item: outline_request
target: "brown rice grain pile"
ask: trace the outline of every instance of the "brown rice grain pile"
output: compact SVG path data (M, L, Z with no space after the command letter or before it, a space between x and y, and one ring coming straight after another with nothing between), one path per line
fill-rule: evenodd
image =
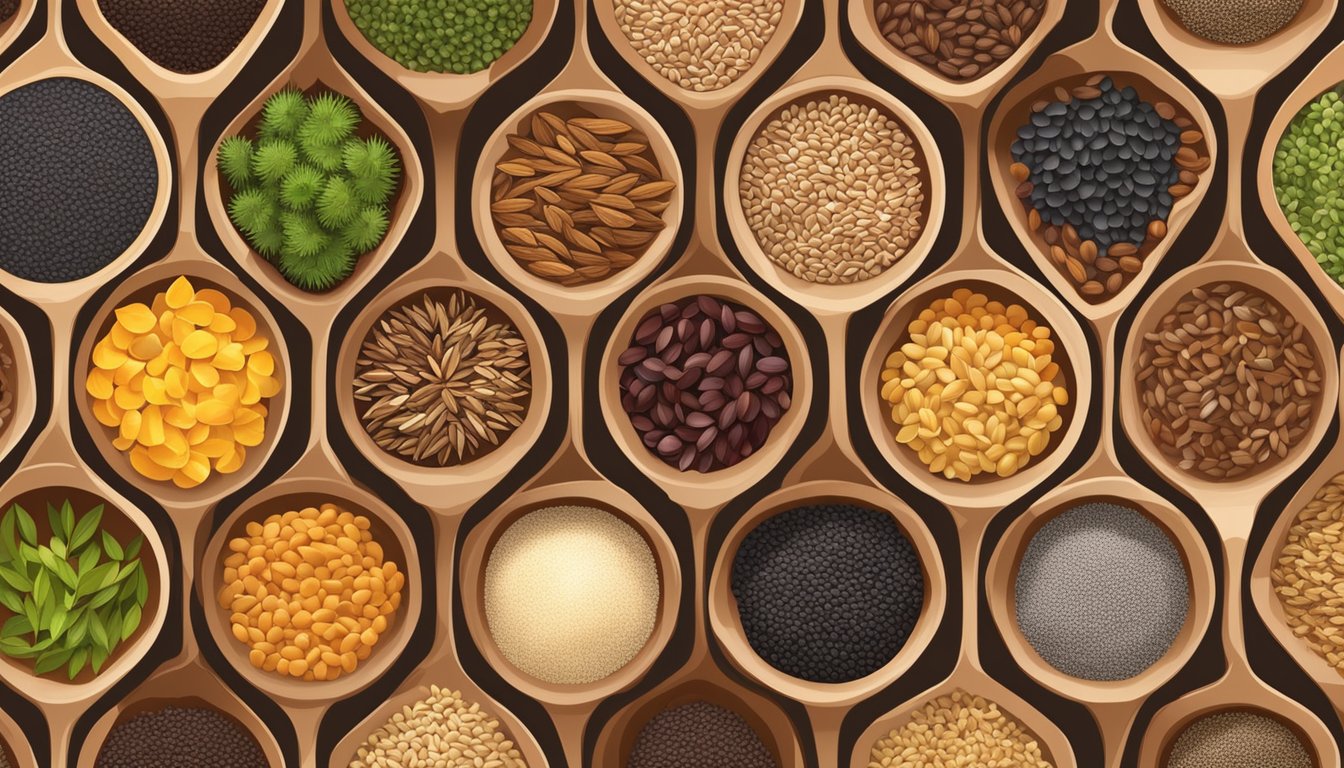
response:
M1318 654L1344 676L1344 601L1339 597L1344 591L1344 473L1332 477L1297 514L1275 562L1271 577L1274 590L1282 605L1288 626Z
M494 450L521 425L529 405L532 388L527 344L515 326L498 310L465 291L454 289L443 292L427 292L408 298L385 313L370 330L357 359L353 386L356 403L366 403L359 421L376 444L388 453L421 466L450 466L468 462Z
M430 696L404 707L370 735L358 749L356 758L349 764L349 768L497 768L527 768L527 764L514 743L504 731L498 719L483 711L479 703L466 701L459 692L430 685Z
M762 51L776 32L782 16L783 0L615 0L613 7L615 17L632 48L663 77L684 89L699 92L715 91L730 85L755 64Z
M1224 282L1196 288L1186 295L1142 338L1136 368L1136 386L1143 424L1161 453L1183 470L1215 480L1245 476L1280 462L1307 434L1312 426L1322 378L1314 346L1304 327L1279 302L1247 284Z
M739 192L747 221L763 252L780 268L805 281L830 284L855 283L875 277L904 257L922 232L924 198L920 151L898 121L877 107L842 94L834 93L789 106L762 127L748 148L742 165Z
M949 695L939 697L913 713L910 721L873 744L868 768L943 768L947 766L1000 766L1015 768L1054 768L1043 755L1037 737L990 700L958 690Z

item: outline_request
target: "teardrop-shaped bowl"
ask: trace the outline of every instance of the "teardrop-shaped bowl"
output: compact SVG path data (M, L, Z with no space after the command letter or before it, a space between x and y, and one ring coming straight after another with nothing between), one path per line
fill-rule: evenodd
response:
M1305 709L1274 691L1270 697L1258 686L1229 684L1223 681L1185 696L1159 710L1143 735L1139 755L1139 765L1161 768L1170 768L1169 759L1176 742L1190 724L1203 716L1226 712L1247 712L1272 718L1297 736L1319 768L1329 768L1340 764L1340 749L1325 724Z

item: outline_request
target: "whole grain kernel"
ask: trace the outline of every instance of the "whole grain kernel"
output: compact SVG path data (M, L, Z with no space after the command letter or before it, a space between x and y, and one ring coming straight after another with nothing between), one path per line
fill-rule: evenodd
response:
M747 222L764 254L781 269L804 281L831 284L855 283L875 277L905 257L923 230L925 194L921 151L899 121L880 108L837 92L789 105L760 129L743 158L739 191Z
M940 696L913 712L910 721L873 743L867 768L943 768L947 766L1001 766L1015 768L1053 768L1053 764L1043 756L1038 737L993 702L957 689L949 695Z
M498 720L478 703L464 699L460 692L431 685L429 696L404 707L368 736L358 749L348 768L527 768L527 763Z
M712 92L732 84L754 65L779 26L784 6L783 0L614 0L613 11L618 25L633 49L664 78L684 89L697 92Z
M213 287L196 290L185 275L176 279L167 290L156 294L151 305L133 301L117 308L111 329L93 346L85 387L96 421L115 432L112 444L127 454L136 473L155 481L172 481L178 488L194 488L215 473L228 474L238 471L246 460L248 448L255 448L265 438L269 399L278 395L281 386L269 340L259 329L253 315Z
M947 298L936 299L908 324L907 331L886 358L881 374L880 396L889 406L897 443L910 449L933 473L967 482L982 473L1009 478L1047 449L1051 436L1063 426L1063 414L1070 400L1049 328L1036 322L1021 304L1006 305L968 288L958 288Z
M1226 710L1205 715L1187 724L1172 746L1162 768L1317 768L1317 762L1299 736L1276 717L1247 710Z
M370 519L326 503L247 522L242 535L231 539L223 563L219 606L228 613L233 637L249 646L249 661L255 668L308 681L334 679L352 672L371 653L395 621L406 579L396 562L385 559L383 546L374 538Z
M1142 337L1134 372L1143 426L1162 454L1183 470L1214 480L1245 476L1279 463L1306 437L1314 421L1322 380L1315 344L1303 325L1273 298L1255 288L1241 283L1219 282L1192 289Z
M893 47L952 81L969 81L991 71L1016 52L1037 27L1045 11L1046 0L1017 0L1008 4L988 0L874 0L874 18L882 35Z
M1344 591L1344 543L1340 540L1344 529L1344 474L1338 474L1325 483L1305 506L1296 512L1286 538L1275 559L1271 580L1289 628L1319 656L1344 676L1344 604L1339 597Z

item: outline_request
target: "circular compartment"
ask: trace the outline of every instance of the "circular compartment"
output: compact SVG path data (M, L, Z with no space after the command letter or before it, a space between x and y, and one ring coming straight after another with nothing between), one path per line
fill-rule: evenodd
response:
M864 359L859 381L860 400L872 439L883 456L910 482L933 497L961 506L1000 509L1053 473L1073 450L1091 404L1091 366L1086 364L1089 347L1080 327L1054 297L1018 274L994 270L947 272L919 284L898 298L889 308ZM1050 329L1056 347L1051 359L1061 367L1056 383L1068 390L1069 402L1058 410L1063 422L1041 453L1009 478L982 472L967 482L932 473L911 449L896 442L898 426L892 419L887 401L881 397L881 372L889 353L901 345L908 334L908 324L937 299L948 297L964 287L1007 305L1015 302L1027 309L1029 316Z
M1042 504L1035 505L1009 526L990 561L984 582L990 586L987 599L999 631L1017 663L1035 679L1057 693L1085 702L1106 703L1139 700L1161 686L1185 666L1202 640L1212 618L1216 584L1210 559L1199 535L1185 515L1159 497L1133 485L1128 479L1103 478L1085 481ZM1189 599L1184 622L1165 653L1140 673L1124 680L1106 681L1083 679L1063 672L1045 660L1026 637L1017 620L1017 586L1020 569L1029 546L1038 532L1060 514L1092 503L1107 503L1132 509L1157 526L1173 544L1184 568Z
M1155 717L1144 737L1139 763L1160 768L1191 768L1199 763L1173 761L1178 743L1192 726L1197 726L1208 717L1247 715L1272 722L1271 730L1260 734L1261 738L1296 737L1309 761L1310 768L1322 767L1321 756L1337 752L1330 741L1331 749L1321 749L1320 739L1328 736L1328 732L1317 721L1306 726L1281 714L1250 705L1244 705L1233 702L1222 702L1201 707L1177 717ZM1271 755L1283 761L1274 763L1289 768L1298 768L1304 764L1300 761L1291 761L1277 748L1285 744L1276 745L1274 753L1261 753L1258 759L1271 759ZM1221 759L1204 752L1205 759ZM1248 747L1253 745L1243 742L1234 746ZM1243 753L1241 759L1257 759ZM1187 754L1182 747L1182 757Z
M613 486L600 482L576 482L553 486L545 486L513 497L506 507L496 510L467 534L463 543L459 569L460 591L464 613L471 638L490 667L498 672L514 687L545 704L560 706L577 706L600 700L628 687L642 677L662 651L675 626L681 594L681 576L676 554L670 541L654 519L635 500ZM500 538L517 521L532 512L563 506L579 506L603 511L630 526L645 541L653 557L661 593L651 633L641 649L622 668L589 684L560 684L548 682L525 672L509 660L501 650L491 632L485 606L486 570Z
M812 706L848 706L883 690L911 669L924 653L940 625L946 608L947 586L937 543L917 512L895 497L864 485L821 481L784 488L757 504L733 526L718 553L709 586L709 620L714 634L734 666L770 689ZM819 683L796 677L773 666L754 651L743 625L738 604L732 588L734 563L745 538L761 524L781 513L798 508L827 504L847 504L888 514L913 547L923 574L923 600L915 623L898 652L882 666L866 676L843 683Z
M1060 55L1049 58L1039 73L1011 91L990 124L990 164L994 190L1009 223L1039 267L1060 292L1089 314L1108 312L1131 303L1202 200L1210 182L1213 158L1217 155L1217 141L1206 128L1211 124L1198 100L1186 93L1157 85L1148 76L1126 68L1094 70L1067 56ZM1173 156L1172 167L1181 173L1175 184L1188 192L1175 200L1166 219L1150 219L1144 241L1130 254L1112 256L1097 249L1095 242L1086 253L1076 232L1071 237L1063 227L1048 235L1052 225L1040 223L1041 219L1017 193L1029 183L1013 175L1014 160L1011 147L1017 139L1019 127L1029 124L1039 105L1073 99L1079 89L1095 91L1096 77L1110 77L1118 90L1131 86L1144 103L1170 105L1174 121L1189 120L1192 126L1180 130L1199 132L1199 139L1183 146L1198 156L1192 161ZM1112 292L1100 278L1109 275L1107 281L1119 276L1120 287ZM1091 295L1083 290L1083 284L1096 284L1102 291ZM1088 263L1089 255L1095 263L1115 262L1108 271ZM1137 259L1137 269L1121 267L1130 264ZM1198 105L1192 113L1185 104ZM1098 308L1089 312L1087 304Z
M681 220L685 195L680 163L670 140L657 122L639 107L620 95L598 90L566 90L544 93L523 105L496 129L477 163L474 180L472 208L477 235L494 267L508 279L551 309L562 314L589 315L595 305L605 305L648 275L667 256ZM524 268L505 246L491 210L496 166L513 150L507 139L510 135L529 133L531 117L542 110L566 119L577 116L613 119L631 126L645 136L663 179L673 183L668 205L660 214L663 226L630 265L593 282L568 287L535 275Z
M282 702L300 702L310 706L315 700L334 701L350 696L380 678L403 651L420 616L422 577L416 543L401 517L373 495L346 482L327 478L283 480L276 482L232 512L210 538L199 558L202 570L197 587L211 635L229 663L250 684ZM328 503L369 519L372 537L383 549L385 563L392 562L405 577L401 605L390 615L387 628L379 637L368 657L359 661L355 669L332 680L310 681L254 667L249 659L250 645L239 641L232 632L229 611L219 606L219 597L223 583L224 562L230 553L228 541L243 535L248 523L264 521L268 516Z
M172 671L167 678L182 690L200 691L199 684L214 688L208 696L175 694L172 689L162 684L163 677L150 684L158 693L147 695L117 705L99 720L84 738L77 763L78 768L95 768L111 736L129 721L141 716L159 714L168 708L209 711L222 720L215 720L216 727L224 728L230 725L240 734L250 737L264 763L272 768L278 768L284 764L279 744L257 716L202 667L187 667ZM195 742L186 742L179 745L184 748ZM200 678L211 677L208 683ZM143 694L139 690L131 696Z
M800 333L789 317L740 281L703 275L668 280L659 284L636 299L612 331L601 362L600 401L612 437L636 466L663 487L702 500L728 493L735 495L743 488L756 482L777 464L796 439L811 405L812 387L810 359ZM699 295L730 300L755 312L778 334L787 353L792 384L791 404L771 429L762 447L735 465L707 473L683 471L665 462L645 445L621 404L619 356L629 345L640 322L661 305Z
M196 291L209 288L221 292L234 305L247 311L257 323L258 334L266 333L270 340L267 348L275 359L274 377L281 382L278 394L266 401L268 412L262 442L248 451L245 463L236 473L226 475L213 470L204 482L194 488L182 489L170 482L149 481L150 494L175 506L196 506L218 500L241 487L257 475L272 453L278 436L286 425L291 401L290 384L292 378L288 353L274 318L265 304L255 300L238 279L226 269L212 262L193 260L189 262L175 261L153 265L129 277L117 287L99 308L81 342L74 363L75 404L85 427L103 459L119 477L142 478L133 466L128 454L117 449L112 442L116 432L100 423L93 413L89 396L84 388L89 375L93 347L116 323L115 309L137 301L150 307L156 295L167 290L179 276L186 276Z
M833 312L850 312L887 294L912 274L927 256L938 236L945 209L946 184L942 162L931 133L911 109L884 91L865 81L841 77L821 77L803 81L780 90L759 107L745 123L734 140L726 169L723 196L730 231L739 250L748 263L762 278L793 300L816 311ZM791 107L834 95L840 96L855 104L874 109L900 125L915 151L922 202L919 230L899 258L870 278L846 283L819 282L797 276L766 254L749 223L741 192L743 166L748 152L763 127Z
M247 12L252 18L230 20L231 28L220 34L221 15L238 15L243 12L237 3L215 2L176 3L160 6L103 0L76 0L76 4L91 30L114 50L123 63L168 82L183 85L211 79L224 72L230 62L239 62L251 53L270 29L283 3L270 0L252 0L254 8ZM203 31L212 39L210 46L202 46L200 35ZM108 10L108 4L116 4L115 10Z

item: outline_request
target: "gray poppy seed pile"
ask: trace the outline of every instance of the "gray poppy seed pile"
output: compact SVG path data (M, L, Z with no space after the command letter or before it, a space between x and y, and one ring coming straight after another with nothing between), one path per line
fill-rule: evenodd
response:
M1165 655L1186 621L1189 607L1190 584L1182 558L1168 534L1138 510L1110 503L1086 503L1064 511L1045 524L1030 541L1018 571L1015 590L1017 623L1030 644L1047 663L1070 676L1093 681L1122 681L1141 674Z
M913 545L889 513L846 504L802 506L773 515L746 535L733 561L731 587L745 634L754 651L774 668L800 679L823 683L842 683L866 677L890 662L903 647L920 617L924 600L923 566Z
M759 734L737 713L704 701L695 701L665 709L651 718L638 735L625 768L777 768L778 764L762 742Z
M1217 712L1203 716L1187 726L1172 746L1163 768L1317 768L1317 763L1297 734L1276 718L1254 712L1233 710Z
M1161 0L1188 31L1210 41L1227 45L1240 45L1257 43L1273 35L1293 21L1302 7L1302 0Z
M95 761L95 768L269 768L269 763L254 737L231 717L211 708L167 706L160 710L143 712L115 725L101 748Z
M26 280L48 284L81 279L110 264L128 248L144 228L153 208L159 183L156 160L147 135L131 113L114 95L87 81L61 77L37 81L0 96L0 212L0 269Z

